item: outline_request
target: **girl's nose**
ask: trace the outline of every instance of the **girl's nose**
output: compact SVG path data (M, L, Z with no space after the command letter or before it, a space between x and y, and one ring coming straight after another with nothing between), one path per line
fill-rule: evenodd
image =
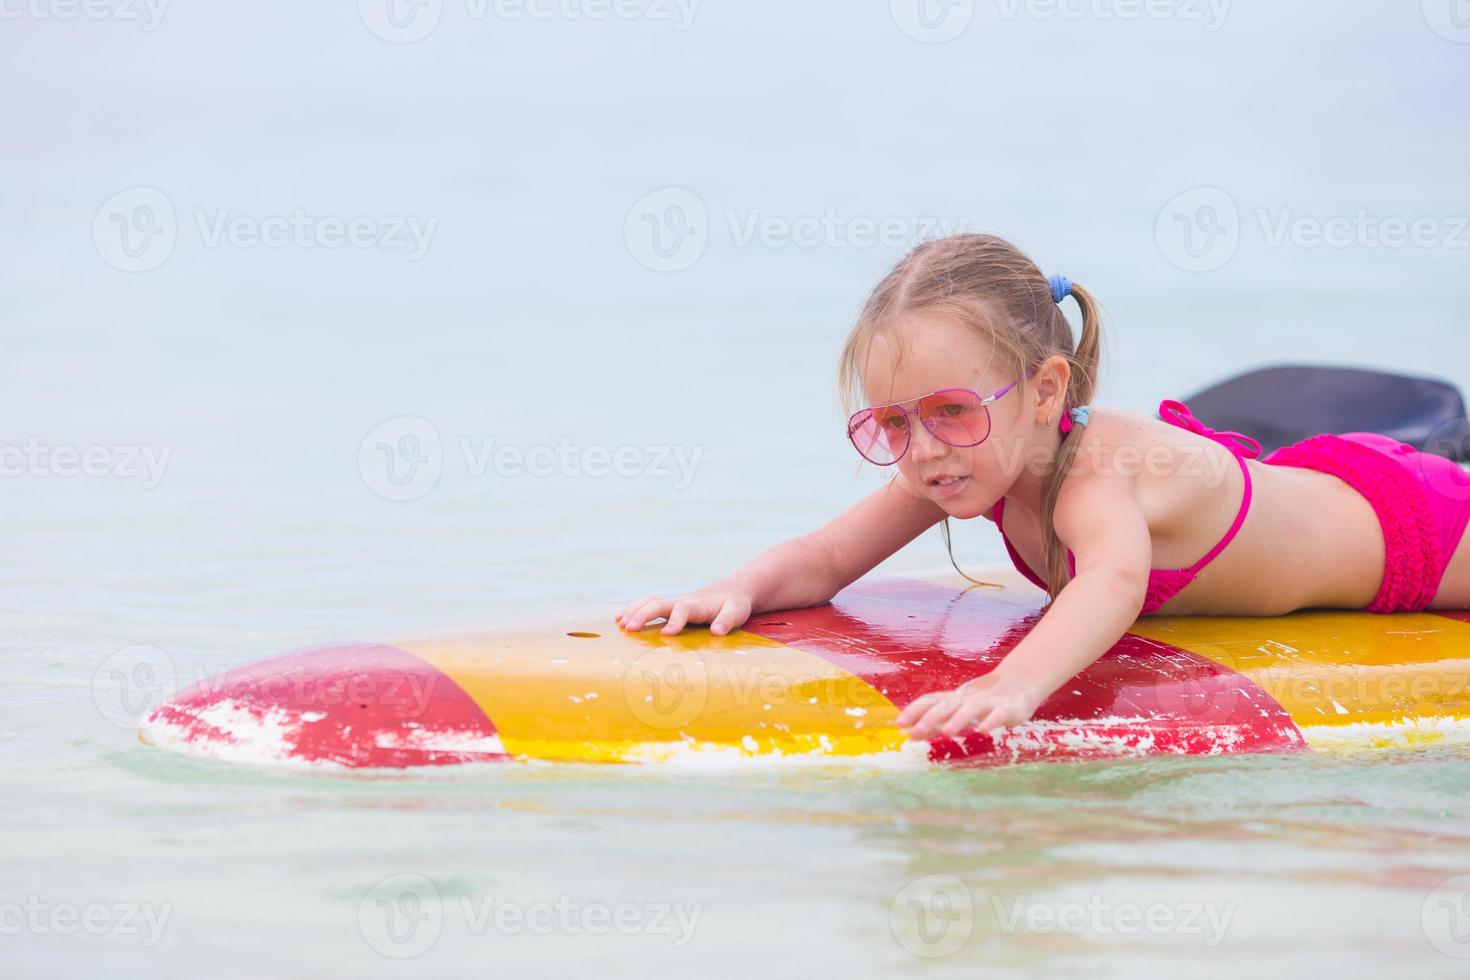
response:
M923 424L915 424L911 430L909 452L915 461L921 462L941 457L948 452L950 447L933 436Z

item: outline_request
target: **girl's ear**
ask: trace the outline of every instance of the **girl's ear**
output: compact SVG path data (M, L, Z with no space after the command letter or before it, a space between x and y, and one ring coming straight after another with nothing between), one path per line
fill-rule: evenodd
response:
M1070 378L1070 365L1066 359L1058 355L1053 355L1045 360L1037 370L1034 380L1035 417L1038 424L1047 425L1058 422L1063 409Z

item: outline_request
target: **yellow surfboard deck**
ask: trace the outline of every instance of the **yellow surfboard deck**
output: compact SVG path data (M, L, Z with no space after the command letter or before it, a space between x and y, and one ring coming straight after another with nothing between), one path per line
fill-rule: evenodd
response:
M1277 618L1149 617L1139 620L1112 650L1045 702L1030 722L994 734L913 743L894 723L900 709L922 693L951 688L993 668L1039 619L1044 595L1009 569L976 573L994 586L975 586L951 572L861 580L823 606L761 614L724 638L694 626L671 638L652 626L632 635L617 628L611 607L555 617L530 626L379 644L353 643L292 652L251 664L181 692L149 715L140 732L145 741L208 757L291 765L394 767L516 760L663 763L686 759L842 761L906 765L983 764L1164 754L1209 754L1407 746L1470 738L1470 613L1376 615L1346 611L1305 611Z

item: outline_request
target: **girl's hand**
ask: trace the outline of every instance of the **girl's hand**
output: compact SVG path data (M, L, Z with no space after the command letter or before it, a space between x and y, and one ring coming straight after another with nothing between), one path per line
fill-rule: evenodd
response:
M968 731L989 732L997 728L1021 724L1032 717L1041 699L1028 684L992 672L958 687L954 690L923 695L908 705L898 717L897 725L910 729L909 736L913 739L929 739L937 736L954 737Z
M644 596L628 604L615 618L622 629L633 631L641 629L648 621L662 616L668 618L660 633L667 635L678 634L688 623L710 623L710 632L715 635L725 635L748 619L752 611L753 599L749 594L724 588L715 587L672 598Z

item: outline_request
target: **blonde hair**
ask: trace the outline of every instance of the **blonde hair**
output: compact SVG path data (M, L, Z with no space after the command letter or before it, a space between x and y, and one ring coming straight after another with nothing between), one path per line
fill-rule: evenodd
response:
M843 347L838 368L839 391L845 414L851 415L862 398L862 368L873 340L903 317L917 313L945 315L993 342L995 352L1015 374L1030 377L1048 357L1061 356L1071 367L1063 410L1091 403L1098 377L1102 344L1099 306L1088 291L1073 282L1070 293L1082 312L1081 340L1074 344L1072 327L1053 298L1048 280L1033 261L1012 244L993 235L961 234L926 242L913 249L873 289ZM1060 487L1074 460L1082 431L1075 425L1063 440L1044 487L1042 506L1043 573L1049 595L1053 600L1070 578L1063 545L1056 535L1053 518ZM948 553L954 564L947 515L942 525Z

